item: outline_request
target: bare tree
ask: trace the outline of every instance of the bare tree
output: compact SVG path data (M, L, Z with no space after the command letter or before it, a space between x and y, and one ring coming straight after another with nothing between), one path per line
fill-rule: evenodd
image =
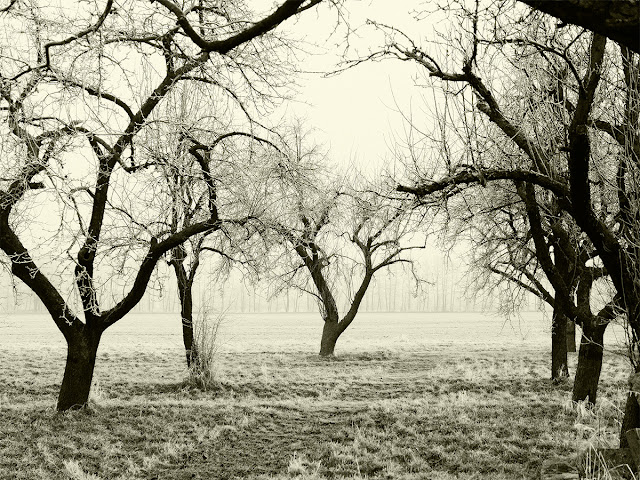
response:
M499 311L507 318L518 310L529 294L533 294L553 308L552 329L551 379L556 380L569 376L567 361L567 322L571 322L562 311L562 302L556 302L553 287L546 278L544 271L537 259L536 250L523 201L509 184L493 184L490 189L473 189L459 194L457 198L449 200L447 230L452 243L462 241L469 246L469 273L472 280L469 285L480 291L498 293L500 297ZM545 215L544 232L548 254L562 271L566 272L571 292L575 291L578 279L574 266L562 252ZM571 258L576 260L579 249L573 237L563 230L563 238L570 239L569 246L573 248ZM559 222L555 222L558 229L566 226ZM550 213L547 205L542 211Z
M268 149L278 149L273 143L255 134L241 131L229 131L214 137L207 145L196 138L196 127L180 132L182 139L178 144L176 154L182 158L182 162L171 162L163 167L164 175L171 187L170 231L177 232L206 217L212 191L217 195L225 194L223 201L225 217L218 229L194 235L187 241L171 250L169 262L175 273L181 309L181 324L188 368L199 363L198 354L194 339L193 312L194 305L193 288L197 274L205 253L212 253L223 259L223 268L228 273L232 265L240 265L253 272L258 271L254 255L258 256L252 237L257 229L250 224L258 222L260 213L256 208L256 201L247 202L246 189L237 188L251 181L251 174L245 181L240 178L242 174L254 170L252 163L263 161L262 170L267 167L269 154ZM231 185L222 192L216 185Z
M574 390L574 399L595 401L603 350L603 334L613 315L610 308L599 312L591 312L589 295L575 296L579 292L590 292L592 282L606 274L606 269L589 267L597 255L588 239L580 238L579 229L558 203L558 198L548 194L528 198L515 181L490 181L492 189L476 188L463 195L457 186L444 196L459 196L461 207L446 218L460 217L454 236L471 227L473 235L470 241L475 244L481 266L497 276L499 285L506 280L517 288L534 293L553 307L552 350L552 378L568 374L566 348L566 317L580 325L584 334ZM566 122L564 101L569 99L575 87L567 77L580 59L572 52L565 52L559 59L549 51L560 51L560 45L544 46L526 35L528 29L534 33L538 25L545 25L545 18L539 15L536 23L529 22L524 30L514 24L500 23L481 37L477 11L472 8L465 13L470 37L477 39L475 48L463 53L461 61L465 66L472 55L515 42L520 47L528 44L535 50L544 50L537 56L517 49L506 65L523 70L527 84L515 74L512 86L496 86L502 96L502 109L531 128L534 141L541 143L538 153L549 147L558 148L563 144L565 131L556 127ZM488 181L482 169L483 163L488 162L505 169L516 166L521 153L514 149L518 145L491 134L482 123L485 102L473 100L454 86L448 92L452 105L437 118L440 131L447 130L444 119L452 115L458 131L452 138L431 138L441 149L445 157L435 173L449 175L457 169L478 174L478 184L486 186ZM423 67L431 61L442 71L436 60L418 47L414 41L392 27L381 26L388 36L388 55L398 56L397 48L402 43L400 59L414 61ZM428 74L456 84L465 83L464 75L443 75L427 67ZM566 170L554 159L544 166L556 177L566 176ZM466 103L463 113L454 112L458 105ZM510 28L516 33L515 39L507 36ZM558 271L563 273L562 284L558 283ZM577 305L581 308L567 310L566 305ZM461 161L454 157L453 151L462 156ZM417 173L424 166L412 166ZM417 131L426 131L422 126L416 126ZM556 123L545 121L553 117Z
M307 150L298 130L279 179L271 214L267 214L266 228L287 243L278 259L287 258L286 264L291 266L280 277L286 286L299 288L316 297L324 323L320 351L320 356L333 356L338 339L354 320L376 273L385 268L403 264L412 267L413 263L408 255L411 250L424 247L424 239L411 241L418 227L411 208L371 189L359 191L334 178L320 159L317 149ZM347 311L341 316L338 306L344 297ZM275 246L281 242L271 240Z
M589 241L583 238L573 222L548 196L530 197L508 183L491 183L491 188L477 187L461 193L449 201L450 233L454 241L463 240L471 245L471 265L477 278L474 283L484 289L503 291L502 310L508 316L527 292L536 295L553 309L552 326L551 379L569 377L567 362L568 336L576 334L568 329L568 322L580 325L583 333L574 385L573 400L595 402L603 355L603 337L610 320L607 309L602 317L592 311L591 290L594 283L606 275L606 269L592 265L597 258ZM570 298L561 298L555 285L554 271L562 272ZM564 306L574 298L581 311L590 315L574 315Z
M101 333L128 313L142 297L159 260L190 237L220 228L216 185L209 189L206 217L173 233L153 217L164 208L155 186L161 185L154 165L139 161L137 153L153 114L179 82L204 82L210 93L214 90L225 92L230 101L234 101L241 66L265 49L274 48L267 34L288 19L320 1L288 0L262 18L254 20L250 11L239 3L222 8L218 3L201 2L182 8L169 0L118 6L109 0L99 10L93 3L79 2L74 9L16 2L2 14L2 23L6 33L0 63L3 131L2 146L3 156L0 191L0 245L14 274L37 294L68 343L67 361L57 406L60 411L80 407L87 403ZM100 294L99 286L114 276L123 279L127 287L121 296ZM46 243L36 215L43 204L48 211L46 220L57 219L58 225L46 225L56 243ZM61 277L52 259L69 259ZM73 277L73 287L63 290L64 279ZM67 241L61 251L49 246Z

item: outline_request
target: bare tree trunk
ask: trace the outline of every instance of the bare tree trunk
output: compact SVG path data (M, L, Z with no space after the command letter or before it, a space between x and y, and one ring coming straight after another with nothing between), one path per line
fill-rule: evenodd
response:
M566 328L567 336L567 352L573 353L576 352L576 327L575 322L571 320L567 320L567 330Z
M324 324L321 340L321 345L319 355L324 357L333 356L337 340L341 334L337 317L335 318L326 318Z
M193 324L193 275L189 275L185 268L184 263L186 257L185 248L181 246L172 250L172 258L170 263L174 268L176 275L178 291L181 309L181 321L182 325L183 341L185 348L186 359L188 367L197 362L197 350L194 343ZM194 265L192 270L198 267Z
M564 314L555 308L553 313L552 322L552 352L551 379L557 381L569 377L567 357L567 320Z
M180 295L181 305L181 311L182 329L187 365L189 367L193 364L197 364L198 358L198 351L194 342L193 319L193 308L192 289L191 285L187 284Z
M591 404L596 404L597 390L602 366L603 356L603 338L608 323L593 323L585 320L582 325L583 331L580 346L572 397L573 402L588 400Z
M57 411L64 411L83 408L87 404L91 387L97 352L102 332L85 326L83 330L71 336L67 341L68 350L64 375L58 398Z

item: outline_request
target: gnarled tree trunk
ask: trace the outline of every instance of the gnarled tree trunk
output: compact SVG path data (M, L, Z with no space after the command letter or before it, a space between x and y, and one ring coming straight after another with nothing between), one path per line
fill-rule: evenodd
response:
M68 350L64 375L58 398L57 411L64 411L72 409L79 409L87 405L95 366L97 351L102 333L99 329L85 325L82 330L71 335L67 339Z
M333 356L337 340L341 333L339 323L337 317L329 317L325 318L321 340L321 345L319 355L324 357Z
M597 395L597 389L602 366L603 356L603 338L608 323L600 323L585 321L582 325L583 331L579 350L578 359L572 397L573 402L588 400L589 403L595 404Z

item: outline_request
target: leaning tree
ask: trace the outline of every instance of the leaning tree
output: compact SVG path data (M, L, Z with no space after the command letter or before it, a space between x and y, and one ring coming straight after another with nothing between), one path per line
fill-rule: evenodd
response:
M206 216L176 231L169 231L155 216L166 208L159 193L162 177L152 162L141 161L137 155L152 115L180 82L201 82L207 95L224 94L230 103L251 79L236 70L264 50L281 47L267 34L286 20L317 4L320 0L287 0L260 18L242 3L188 2L181 6L169 0L131 3L117 6L110 0L99 6L90 2L74 2L72 9L43 2L11 2L0 18L4 31L0 75L3 158L0 177L0 247L13 274L37 294L68 344L67 360L57 405L60 411L85 405L89 395L98 346L103 332L127 314L141 300L159 259L194 235L218 229L223 219L218 209L219 184L209 187ZM122 280L119 288L100 289L116 278ZM53 265L67 260L63 267Z

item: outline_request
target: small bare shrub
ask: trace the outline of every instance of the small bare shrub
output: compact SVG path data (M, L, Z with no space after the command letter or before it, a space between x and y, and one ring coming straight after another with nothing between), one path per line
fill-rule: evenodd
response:
M195 354L192 358L191 364L189 370L189 383L205 391L216 386L219 367L218 360L220 344L220 335L224 317L222 313L213 316L206 308L199 313L193 326L193 339Z

